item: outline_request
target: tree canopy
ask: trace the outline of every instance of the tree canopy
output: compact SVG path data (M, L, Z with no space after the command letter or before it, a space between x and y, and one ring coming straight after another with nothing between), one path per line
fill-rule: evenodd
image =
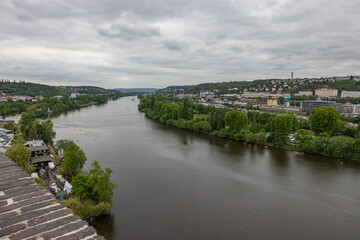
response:
M79 148L80 147L75 144L70 146L66 149L66 150L64 154L64 160L63 164L64 170L66 175L71 178L81 171L87 159L83 150Z
M229 131L231 135L235 135L236 133L240 132L240 130L246 126L248 122L248 118L245 114L241 112L236 110L232 110L226 114L224 119L225 121L225 125L229 127Z
M340 119L340 113L335 109L331 107L320 107L316 108L312 111L310 119L311 129L315 134L326 133L330 135L336 135L340 130L342 126L342 123Z

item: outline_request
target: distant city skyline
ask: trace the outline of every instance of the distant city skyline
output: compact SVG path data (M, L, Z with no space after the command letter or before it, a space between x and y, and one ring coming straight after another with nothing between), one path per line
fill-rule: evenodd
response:
M109 88L161 88L172 85L190 85L206 82L241 81L275 78L290 78L293 71L295 78L359 75L360 63L360 50L358 46L360 35L360 26L357 21L360 1L341 2L333 0L298 1L292 0L253 1L249 0L221 1L192 1L188 0L172 1L136 1L123 0L85 1L5 0L0 2L0 29L3 34L0 37L0 78L22 80L52 85L88 85Z

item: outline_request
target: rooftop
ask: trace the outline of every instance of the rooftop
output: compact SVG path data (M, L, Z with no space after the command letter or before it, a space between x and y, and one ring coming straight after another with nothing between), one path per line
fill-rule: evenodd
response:
M65 205L58 203L53 195L44 187L36 182L18 166L11 160L0 153L0 239L18 240L25 239L56 239L60 240L69 239L82 239L86 240L105 239L101 236L97 235L96 230L85 221L81 220L79 216L73 214L72 210L68 209Z

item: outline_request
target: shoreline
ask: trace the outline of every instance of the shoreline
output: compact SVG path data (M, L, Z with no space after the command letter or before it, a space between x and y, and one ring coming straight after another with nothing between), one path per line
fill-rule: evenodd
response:
M270 143L258 144L260 143L252 143L240 140L236 140L232 138L226 137L221 137L215 134L210 134L218 132L213 130L209 133L200 132L189 129L179 128L179 127L166 124L147 116L145 112L141 110L138 111L145 114L144 115L144 116L152 121L154 121L164 126L181 130L189 131L190 132L204 135L218 138L219 139L227 140L239 143L243 143L251 145L255 145L267 147L272 149L275 150L279 149L284 150L288 150L298 152L298 153L309 154L316 156L320 156L326 158L330 158L339 162L339 164L347 163L348 164L360 165L360 160L355 159L343 158L339 158L328 156L323 155L315 153L307 152L299 150L301 149L296 149L296 147L292 148L285 146L287 145L280 147L275 146Z

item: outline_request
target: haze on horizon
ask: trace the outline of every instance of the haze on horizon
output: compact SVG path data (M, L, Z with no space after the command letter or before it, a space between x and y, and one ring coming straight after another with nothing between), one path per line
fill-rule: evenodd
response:
M88 0L69 1L59 0L48 1L42 0L1 0L0 8L0 78L5 78L31 81L54 85L96 85L108 88L125 87L155 87L160 88L170 85L196 84L203 82L238 81L268 78L288 78L291 72L295 72L295 77L311 77L349 75L359 75L360 63L360 49L358 45L360 37L360 24L358 24L359 0L348 1L322 0L223 0L196 0L150 0L146 1L130 0L106 0L102 1Z

